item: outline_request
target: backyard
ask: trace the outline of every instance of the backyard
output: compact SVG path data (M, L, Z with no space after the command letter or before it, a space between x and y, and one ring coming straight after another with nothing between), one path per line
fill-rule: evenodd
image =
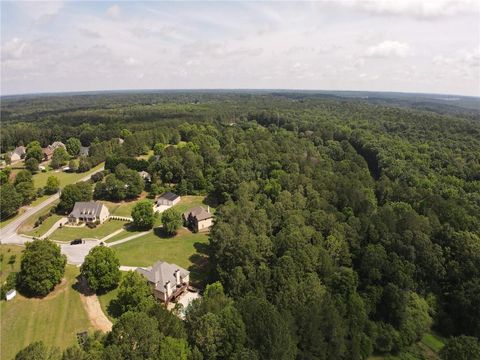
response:
M67 265L64 280L56 287L54 291L44 298L28 298L18 295L10 302L0 301L1 321L1 353L3 359L12 359L18 351L33 341L43 341L46 345L59 347L63 349L76 343L76 333L93 329L80 299L80 294L71 287L76 281L76 277L79 272L78 268ZM2 245L2 254L4 249Z
M208 238L207 234L197 233L192 233L186 229L180 229L177 235L173 237L162 237L157 229L156 233L153 232L113 247L116 252L121 264L127 266L150 266L155 262L159 260L176 264L183 267L191 272L191 280L195 283L203 280L207 263L207 250Z

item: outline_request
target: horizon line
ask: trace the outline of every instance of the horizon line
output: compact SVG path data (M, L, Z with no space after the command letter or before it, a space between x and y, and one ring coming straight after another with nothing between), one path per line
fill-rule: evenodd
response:
M471 98L480 99L480 95L464 95L451 93L433 92L404 91L386 90L357 90L347 89L343 90L325 89L309 89L287 88L146 88L138 89L129 88L125 89L110 89L88 90L47 91L45 92L28 92L24 93L0 94L0 98L15 97L62 95L72 95L93 93L143 92L213 92L217 91L228 92L270 92L275 91L288 92L321 93L319 92L330 93L336 92L351 93L382 93L399 94L422 95L428 95L451 96Z

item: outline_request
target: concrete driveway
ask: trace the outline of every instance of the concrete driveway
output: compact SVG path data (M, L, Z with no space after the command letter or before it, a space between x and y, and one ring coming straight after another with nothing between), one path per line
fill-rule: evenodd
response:
M89 240L85 240L85 243L73 245L67 244L59 244L61 248L61 252L67 256L67 263L75 265L81 265L84 261L85 257L92 248L99 245L101 241Z

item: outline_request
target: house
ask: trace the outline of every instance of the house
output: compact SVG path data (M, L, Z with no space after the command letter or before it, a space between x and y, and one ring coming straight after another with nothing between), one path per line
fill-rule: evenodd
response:
M170 206L170 207L176 204L181 200L180 196L171 192L167 192L163 194L156 200L156 204L159 208L161 205Z
M89 147L87 146L81 146L80 148L79 155L82 156L88 156L89 154Z
M151 182L151 176L148 172L144 171L140 171L139 174L142 178L143 180L147 182Z
M15 289L12 289L7 292L5 297L7 301L9 301L13 299L14 297L15 299L16 294L17 294Z
M66 151L66 147L64 143L59 141L56 141L54 142L50 145L47 147L52 150L52 152L56 149L60 147L63 147Z
M198 232L199 231L207 231L213 224L213 215L210 211L209 206L206 210L203 206L197 206L183 213L183 218L185 225L194 231Z
M174 300L176 301L187 289L189 285L189 271L186 270L174 264L170 264L166 262L158 261L151 267L145 268L137 268L136 271L145 277L152 288L153 289L155 298L161 301L167 305L170 301Z
M68 216L68 224L78 224L82 222L89 223L93 223L100 224L104 222L109 218L110 214L108 209L103 203L99 202L89 201L91 202L76 202L72 211Z
M26 153L26 149L24 146L20 146L16 148L9 154L11 162L15 162L20 160L24 158Z
M50 147L42 148L43 156L44 156L43 160L46 161L51 159L53 155L53 151Z

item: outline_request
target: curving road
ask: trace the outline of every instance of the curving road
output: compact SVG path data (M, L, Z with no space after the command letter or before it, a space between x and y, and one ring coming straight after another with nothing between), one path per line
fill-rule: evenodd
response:
M0 243L4 244L8 243L19 244L24 244L25 242L32 241L32 238L30 237L23 236L17 233L18 228L31 216L40 211L46 207L50 205L55 201L59 199L60 193L58 193L51 196L41 203L33 207L29 207L25 212L0 230ZM104 170L104 165L102 167L93 172L77 181L78 182L85 181L89 180L94 173Z

